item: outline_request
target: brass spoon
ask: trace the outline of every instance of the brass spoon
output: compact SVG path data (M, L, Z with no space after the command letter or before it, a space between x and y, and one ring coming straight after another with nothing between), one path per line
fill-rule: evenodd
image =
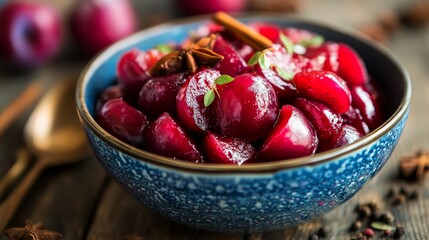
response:
M25 149L19 149L17 153L17 158L13 165L12 166L7 172L0 180L0 199L4 194L11 184L21 177L21 176L25 171L28 167L31 161L27 150Z
M82 160L89 154L89 150L85 135L77 116L76 112L74 96L75 90L75 81L65 80L57 84L44 96L31 115L24 129L24 134L27 151L35 156L37 160L24 178L6 199L0 205L0 233L4 229L29 189L43 170L47 167L71 163Z

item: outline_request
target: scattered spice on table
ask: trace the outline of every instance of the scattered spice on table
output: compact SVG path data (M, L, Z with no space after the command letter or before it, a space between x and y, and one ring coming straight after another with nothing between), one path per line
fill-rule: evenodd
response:
M323 239L329 236L330 231L323 226L321 227L316 231L318 232L316 232L311 235L310 234L309 240L314 240Z
M357 230L361 229L362 225L362 222L359 220L357 220L353 222L350 228L350 231L359 231Z
M402 23L410 26L419 26L423 25L428 22L429 22L429 1L418 1L404 8L402 12L400 14L400 18Z
M409 200L414 200L418 198L419 194L418 195L418 191L416 188L405 185L406 186L397 187L399 186L394 186L391 188L386 196L386 202L390 202L393 206L397 206L402 204Z
M426 25L429 21L429 1L416 1L406 6L405 6L398 11L389 10L385 10L378 14L378 19L374 22L359 27L358 30L370 38L376 41L380 42L384 42L392 35L394 31L398 29L402 26L407 26L416 27Z
M356 206L355 210L357 214L357 218L350 226L350 232L355 233L350 239L357 240L368 239L377 235L377 232L381 232L381 236L391 239L400 239L405 233L404 227L395 226L395 216L390 212L381 210L380 204L374 201L369 201ZM394 183L391 187L385 198L386 205L392 207L402 204L409 200L415 200L419 196L417 187L412 185L409 180L422 180L429 170L429 152L424 152L420 151L413 155L401 158L399 164L400 180L403 181Z
M361 233L357 233L356 235L351 237L351 240L366 240L369 238Z
M379 220L379 221L384 223L391 224L393 223L395 219L392 213L388 212L385 212L383 213L379 216L377 220Z
M362 233L363 235L369 238L373 237L375 234L374 230L371 228L366 228Z
M382 211L381 205L374 201L370 201L360 204L358 204L355 209L358 215L356 220L351 224L349 229L354 234L351 239L357 240L360 239L368 239L373 237L377 235L377 232L385 237L389 237L397 239L401 237L394 237L395 232L398 231L397 236L402 236L404 232L403 228L394 226L395 219L392 213L388 211Z
M394 233L393 236L394 239L400 239L405 233L404 229L402 227L398 227L398 229L397 227Z
M41 223L33 224L30 220L26 220L25 225L24 227L18 227L10 228L4 231L4 233L9 240L58 240L63 238L62 234L59 233L55 231L43 229L43 224Z
M422 152L420 151L415 154L416 155L403 157L400 161L400 173L403 178L411 180L420 180L424 178L425 176L429 171L429 153L427 152Z
M319 240L319 236L316 234L312 234L309 238L309 240Z

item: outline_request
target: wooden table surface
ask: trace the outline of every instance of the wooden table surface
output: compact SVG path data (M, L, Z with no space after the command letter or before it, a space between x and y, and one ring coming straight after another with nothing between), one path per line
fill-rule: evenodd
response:
M357 203L373 200L381 202L382 207L385 193L395 184L398 173L398 161L401 156L411 154L420 149L429 150L429 25L417 28L401 27L384 43L400 60L410 74L412 81L412 100L410 116L400 141L389 161L379 174L353 198L323 217L295 227L271 232L247 234L227 234L206 232L182 226L156 215L141 205L115 183L105 172L94 157L90 157L79 163L62 167L51 168L45 171L27 195L8 226L22 226L27 218L34 222L43 222L45 227L62 233L67 240L86 239L253 239L306 239L323 225L330 231L327 239L350 239L349 227L356 215L353 210ZM297 15L335 24L344 24L353 27L361 26L373 22L381 12L390 9L396 9L409 1L404 0L386 1L356 0L339 1L333 0L301 0L301 8ZM45 79L47 83L60 80L68 75L77 75L86 61L76 60L67 50L60 59L34 73L23 75L6 74L0 71L0 112L28 84L36 79ZM419 198L395 207L386 206L396 218L395 222L404 227L406 233L402 239L429 239L429 179L413 185L418 188ZM4 175L15 159L16 151L23 146L22 130L30 110L16 120L0 138L0 176ZM136 7L141 13L143 27L178 16L173 8L168 6L169 0L152 1L135 1ZM65 0L60 4L66 15L68 7L73 1ZM1 240L6 239L5 235L0 237Z

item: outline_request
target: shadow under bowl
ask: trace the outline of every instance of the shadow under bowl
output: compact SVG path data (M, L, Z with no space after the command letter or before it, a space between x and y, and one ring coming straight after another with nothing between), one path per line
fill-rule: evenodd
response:
M111 46L94 59L83 72L77 87L77 106L79 115L94 153L107 172L144 205L165 217L188 226L211 231L234 232L261 232L293 226L322 215L351 198L371 179L377 174L387 161L398 141L408 117L411 93L410 81L407 73L395 58L383 48L348 30L295 18L257 15L240 17L243 22L259 21L268 22L284 27L304 28L317 33L329 40L347 43L360 54L366 65L371 76L378 80L384 95L388 100L385 107L388 119L378 128L353 144L311 156L281 161L234 166L219 164L199 164L186 162L161 156L136 148L117 139L102 129L94 119L94 109L97 98L104 89L116 82L116 65L122 54L133 48L146 50L165 42L181 42L188 36L189 32L208 22L208 18L186 20L162 25L142 31Z

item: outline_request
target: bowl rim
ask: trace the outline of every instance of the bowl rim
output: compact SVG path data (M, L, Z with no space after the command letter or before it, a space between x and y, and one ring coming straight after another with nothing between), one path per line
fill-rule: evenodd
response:
M202 164L184 161L166 157L143 150L128 144L118 139L100 127L93 117L91 116L85 103L85 87L89 78L96 69L110 56L116 53L118 49L123 49L131 43L135 43L139 41L146 35L167 30L172 27L177 27L184 24L199 23L203 23L210 20L211 15L206 15L175 20L145 29L121 40L102 51L93 58L84 68L79 78L76 89L76 104L77 111L82 123L91 129L99 138L125 153L140 161L146 162L168 168L190 172L213 173L270 173L293 168L310 166L332 161L340 157L348 154L374 142L394 127L406 114L410 106L411 98L411 83L409 74L397 58L386 48L380 44L373 41L353 30L345 26L327 23L323 23L312 20L299 17L280 14L266 13L243 13L234 15L240 20L255 20L259 18L266 21L280 21L285 20L291 23L302 23L311 25L350 36L363 43L370 46L389 58L398 68L404 80L404 96L399 105L392 115L380 126L354 143L338 148L308 156L277 161L246 164L240 166L227 164L207 163Z

